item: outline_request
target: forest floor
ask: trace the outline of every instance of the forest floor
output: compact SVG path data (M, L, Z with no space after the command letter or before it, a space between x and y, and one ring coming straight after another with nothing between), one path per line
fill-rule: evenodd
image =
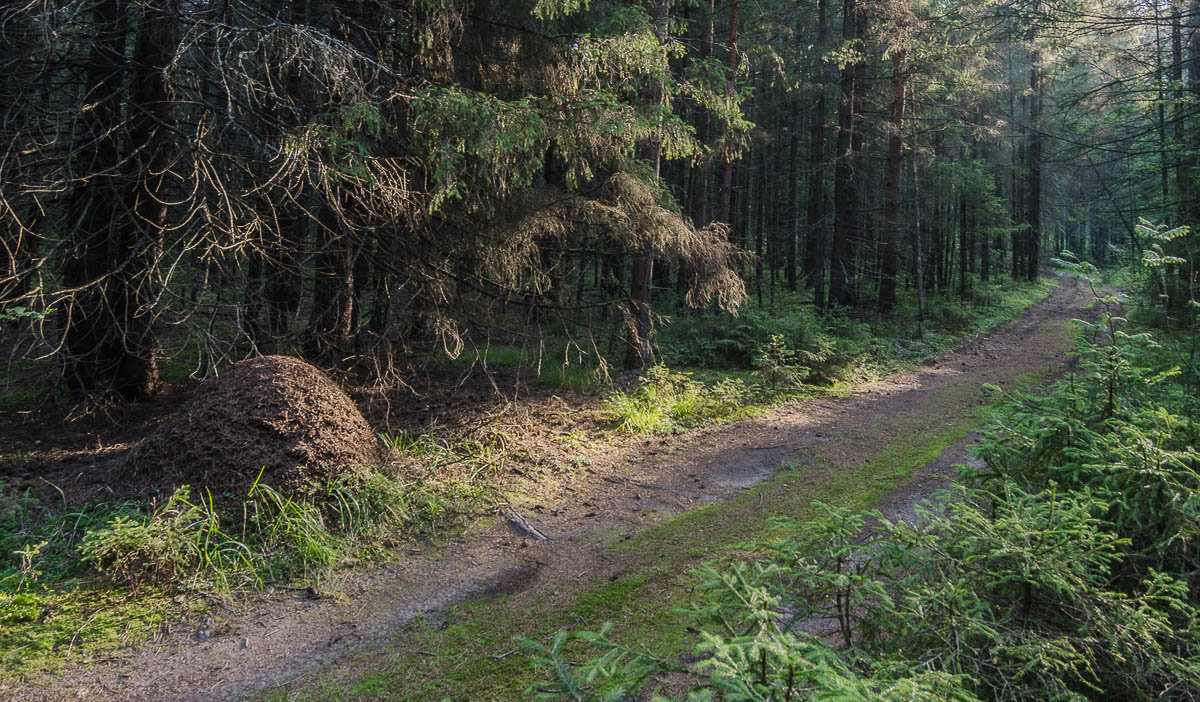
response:
M739 553L740 544L769 537L772 516L811 516L813 499L855 507L879 507L889 518L904 518L945 483L983 423L984 386L1046 383L1070 368L1071 319L1086 316L1091 297L1074 278L1065 278L1052 294L1007 325L917 369L855 386L844 395L780 404L752 418L674 436L596 439L591 433L596 398L563 399L535 394L506 417L479 411L492 424L509 422L517 410L543 427L528 438L528 456L553 455L515 467L505 489L510 503L447 542L412 544L402 562L369 572L354 572L320 584L316 592L277 590L170 625L152 642L144 642L115 657L87 662L59 675L0 686L0 697L35 700L219 700L255 697L270 699L518 699L534 675L525 654L512 641L517 634L538 640L562 627L593 628L612 619L616 636L632 635L668 656L679 652L683 624L669 609L685 603L693 580L687 571L710 559ZM551 540L540 540L513 523L523 521ZM99 437L89 460L94 461L105 445Z

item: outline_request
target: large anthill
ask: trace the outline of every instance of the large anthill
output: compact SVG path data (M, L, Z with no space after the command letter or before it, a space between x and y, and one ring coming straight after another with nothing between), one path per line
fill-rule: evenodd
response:
M238 491L248 488L257 479L276 488L294 490L311 481L320 482L363 466L377 465L380 461L379 442L354 403L338 385L318 369L298 359L285 356L267 356L241 362L199 385L189 400L131 451L125 464L132 477L150 486L175 486L188 483L194 487Z

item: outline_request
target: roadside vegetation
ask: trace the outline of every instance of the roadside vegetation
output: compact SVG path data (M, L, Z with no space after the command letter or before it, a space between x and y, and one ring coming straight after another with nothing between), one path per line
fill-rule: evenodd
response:
M861 513L817 503L818 519L778 519L776 537L746 545L753 557L714 562L695 571L695 595L682 611L693 635L676 656L654 653L603 628L522 642L544 674L526 693L540 700L616 700L648 694L679 700L856 699L1195 699L1200 693L1200 554L1197 547L1200 481L1194 344L1200 306L1189 302L1182 318L1168 313L1154 296L1132 300L1132 323L1121 317L1125 297L1095 288L1101 315L1095 324L1082 324L1075 369L1043 394L994 389L993 418L977 450L986 467L961 470L955 486L926 505L915 523L889 522L876 512ZM1156 266L1122 280L1152 293ZM1069 259L1059 263L1099 285L1095 268Z
M322 588L339 570L386 562L412 537L449 534L490 512L503 485L502 470L519 446L454 437L450 432L415 434L400 431L381 435L389 463L377 469L363 469L286 494L260 481L242 495L184 485L149 502L122 500L68 504L65 494L0 482L0 621L4 622L0 654L6 676L22 676L86 658L96 658L169 629L172 621L202 616L214 604L273 587ZM595 367L544 365L540 376L536 357L503 347L486 350L489 370L523 371L561 391L570 391L581 378L600 406L600 430L614 443L627 433L673 433L753 415L774 402L845 389L849 383L920 361L1006 321L1050 292L1053 279L1032 285L1011 283L985 287L988 295L974 302L936 301L933 309L947 308L934 319L955 319L955 325L931 324L922 332L898 321L887 338L874 335L868 321L816 314L810 306L778 304L774 312L752 306L738 318L713 313L679 318L665 328L661 356L676 366L655 365L625 389L598 383ZM700 352L713 345L727 352L703 358Z
M646 370L629 389L610 391L602 403L621 429L632 433L669 434L710 423L739 419L757 413L772 402L844 390L853 382L876 378L932 358L969 339L992 330L1047 296L1058 283L1054 278L1042 278L1032 283L976 284L977 293L971 299L935 298L929 310L929 322L921 322L915 309L898 309L889 323L873 323L847 315L819 313L796 296L786 297L775 307L752 306L733 319L726 315L685 314L663 330L661 363Z
M388 466L351 472L347 477L286 494L257 481L246 495L196 493L189 485L148 503L129 500L68 506L42 503L29 488L17 489L0 482L0 597L0 657L5 677L54 670L81 656L92 660L170 629L170 624L202 614L215 603L231 601L253 592L282 586L322 595L327 577L338 570L392 559L393 550L417 536L445 532L476 517L490 502L488 450L462 455L447 443L425 438L384 436L390 451Z

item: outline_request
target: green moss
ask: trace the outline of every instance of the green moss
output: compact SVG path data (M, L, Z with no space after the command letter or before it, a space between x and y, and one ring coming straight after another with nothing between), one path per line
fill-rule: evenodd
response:
M569 617L585 622L593 622L598 619L609 618L617 614L627 605L631 595L648 582L662 575L662 571L651 571L632 576L624 577L584 592L568 610Z
M335 699L419 701L443 699L512 700L519 699L528 677L528 662L514 650L513 633L521 631L525 623L515 620L501 600L464 604L449 611L445 622L427 621L416 624L411 631L407 645L382 667L367 675L344 684L332 681L299 699Z
M39 588L15 593L0 593L0 667L6 680L19 679L34 673L54 673L82 660L99 658L153 635L169 617L180 617L179 605L164 593L156 590L99 589L83 588L46 589Z

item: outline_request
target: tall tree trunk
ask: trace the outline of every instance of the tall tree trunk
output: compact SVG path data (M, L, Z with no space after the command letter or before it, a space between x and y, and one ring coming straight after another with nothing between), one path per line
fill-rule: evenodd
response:
M757 302L761 308L763 302L763 269L764 261L767 257L764 248L767 221L766 212L766 204L770 190L767 180L767 174L768 154L760 153L751 166L755 185L753 191L748 197L754 197L755 206L751 209L754 232L754 250L756 254L755 269L755 291Z
M725 89L725 98L732 99L736 93L736 78L739 60L738 47L739 0L731 0L730 7L727 47L727 79ZM720 214L717 219L722 222L731 223L733 187L732 137L727 130L722 145L722 175L720 197ZM737 237L731 231L731 236Z
M1183 103L1184 68L1182 18L1183 0L1171 0L1171 77L1173 86L1172 97L1172 113L1173 133L1176 149L1174 158L1175 202L1176 216L1180 214L1180 203L1188 202L1190 198L1189 184L1179 151L1183 144L1184 102Z
M641 370L650 363L652 356L651 337L652 329L651 306L651 286L653 278L654 260L653 253L648 250L636 251L632 261L629 307L629 325L624 366L628 370ZM669 7L668 0L658 0L651 7L651 17L661 44L665 42ZM643 147L642 157L651 163L656 177L661 171L661 152L660 135L655 135L650 143ZM647 104L658 105L664 98L664 86L657 82L647 93Z
M851 304L857 305L859 300L859 286L865 277L860 273L864 268L860 260L860 250L866 239L866 213L862 205L862 194L867 181L867 171L863 167L863 156L865 152L864 107L866 103L866 82L867 62L865 57L854 64L854 94L852 116L851 153L853 188L853 215L851 219L850 258L851 264L848 282ZM865 4L858 2L856 6L856 25L855 36L860 39L860 50L866 52L867 22L868 15Z
M1200 149L1200 124L1193 118L1188 126L1186 140L1183 144L1188 147L1185 152L1187 155L1183 160L1182 168L1185 174L1184 180L1189 185L1183 213L1184 221L1195 224L1200 221L1200 198L1196 197L1195 172L1200 159L1195 155ZM1186 38L1187 52L1186 62L1187 66L1186 90L1192 101L1200 100L1200 0L1191 0L1188 9L1187 34Z
M899 263L899 247L901 171L903 155L903 134L906 97L906 86L905 67L906 53L904 49L897 49L892 56L892 67L891 86L892 97L889 122L889 136L885 177L885 191L882 264L879 294L879 309L882 314L889 314L896 304L896 286Z
M133 103L130 107L130 131L135 177L130 210L133 214L125 239L127 259L133 262L118 278L124 286L118 307L118 318L124 318L126 327L125 351L117 386L119 392L125 397L144 398L153 393L160 385L156 357L159 347L155 328L158 302L163 287L157 264L162 257L169 214L171 166L176 154L174 141L175 107L165 70L174 56L178 42L178 21L174 3L169 0L148 0L143 4L134 56Z
M854 259L854 241L858 212L858 191L856 178L854 142L858 64L845 65L841 73L834 191L835 213L830 279L829 302L831 306L853 306L855 302L853 293ZM858 21L857 0L844 0L843 35L848 40L857 37Z
M970 230L968 219L969 208L965 188L959 185L958 190L957 211L959 242L958 250L959 258L958 283L958 294L959 298L965 298L969 289L968 269L973 269L973 250L971 244Z
M921 192L919 183L917 158L915 152L911 163L913 186L913 208L914 214L913 231L914 253L914 278L917 290L918 335L923 336L925 324L925 295L921 227ZM913 145L916 143L914 131Z
M798 206L799 198L798 167L799 156L798 151L800 136L800 122L793 114L790 119L784 119L792 125L787 130L789 144L786 169L787 175L786 185L787 193L786 223L783 227L783 244L785 248L785 278L788 291L793 292L797 289L797 253L798 243L797 238L799 218Z
M86 91L82 102L90 108L80 112L80 140L75 150L74 173L90 175L75 197L74 209L81 214L71 233L71 247L64 259L62 273L65 288L78 290L60 311L59 327L64 331L64 379L74 391L82 393L107 390L115 378L120 359L120 331L109 311L109 282L105 277L114 267L111 243L119 204L123 199L115 173L120 165L119 138L126 42L128 31L128 9L125 0L102 0L95 4L93 40L85 66Z
M825 90L829 72L825 63L820 57L827 40L827 0L818 0L818 33L816 47L820 78L815 87L812 121L810 128L810 169L806 217L805 262L804 269L808 284L813 290L815 303L820 307L825 304L825 274L826 238L824 226L825 208L825 121L826 117Z
M325 203L321 207L318 217L314 276L311 313L304 340L305 349L307 353L326 362L335 362L349 354L352 344L355 281L354 276L354 246L349 233L344 226L335 204Z
M689 213L696 228L702 228L711 221L711 204L709 200L709 189L710 161L705 157L693 168L689 191ZM709 0L705 13L705 22L701 50L701 59L706 64L713 54L715 0ZM701 144L707 146L710 139L712 118L711 111L701 105L698 109L696 124L696 140Z
M122 111L124 54L130 28L128 7L123 0L104 0L95 6L96 35L86 66L88 114L83 117L83 142L80 146L80 165L89 179L81 192L83 213L63 269L64 281L69 288L83 288L64 310L65 381L79 393L111 393L127 399L148 398L159 386L155 321L161 283L156 264L162 253L168 213L170 164L174 156L172 137L174 106L164 70L175 52L177 22L166 0L145 2L136 21L130 95L127 106L127 123L122 131ZM127 134L129 152L124 158L120 151L121 133Z
M1028 280L1037 279L1039 260L1039 247L1042 235L1041 210L1043 170L1043 141L1041 133L1041 122L1043 98L1042 51L1035 45L1031 53L1030 82L1030 130L1027 155L1028 174L1027 199L1027 218L1029 226L1026 244L1024 277ZM1034 12L1040 12L1041 0L1034 3Z
M1164 83L1166 67L1164 64L1163 43L1161 32L1161 14L1157 0L1155 1L1155 82L1159 88L1156 98L1156 112L1160 185L1160 194L1163 209L1167 210L1170 206L1170 158L1167 152L1167 138L1166 105L1168 94Z

